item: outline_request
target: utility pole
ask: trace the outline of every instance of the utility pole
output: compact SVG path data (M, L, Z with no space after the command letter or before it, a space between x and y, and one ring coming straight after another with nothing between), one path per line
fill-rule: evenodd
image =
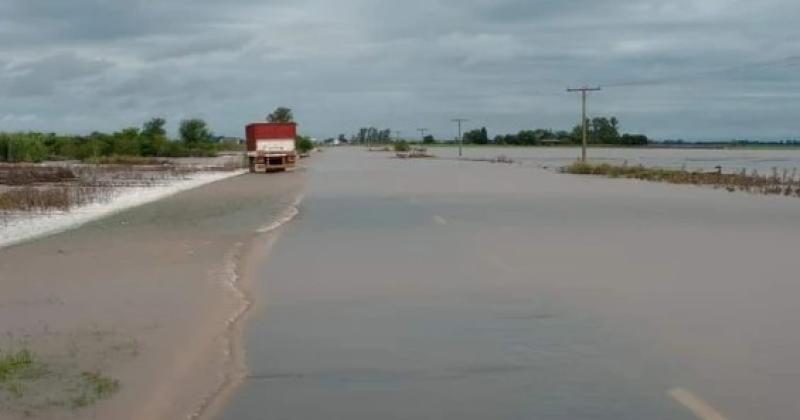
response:
M401 131L399 130L395 130L396 141L399 142L401 138Z
M463 121L464 122L470 121L468 119L460 118L456 118L451 120L452 122L456 122L458 125L458 131L459 153L459 157L460 159L463 155L462 149L463 147L462 126Z
M587 160L587 128L587 93L592 92L601 91L600 87L595 88L584 87L580 88L568 88L567 92L573 93L577 92L581 92L582 96L582 123L581 121L582 129L582 154L581 161L586 164Z
M418 128L417 131L419 131L421 136L421 141L424 142L425 134L425 133L429 131L427 128Z

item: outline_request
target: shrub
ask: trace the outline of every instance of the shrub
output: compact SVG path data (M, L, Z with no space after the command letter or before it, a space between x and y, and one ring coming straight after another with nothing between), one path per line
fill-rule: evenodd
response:
M409 144L405 141L400 141L395 143L394 144L394 150L397 152L406 152L410 151L411 148Z
M310 138L303 136L298 136L296 140L296 147L299 153L307 153L314 149L314 145Z

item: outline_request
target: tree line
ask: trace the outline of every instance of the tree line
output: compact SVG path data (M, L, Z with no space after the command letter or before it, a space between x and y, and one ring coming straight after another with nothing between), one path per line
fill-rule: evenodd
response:
M582 126L576 125L571 132L565 131L556 131L548 129L523 130L515 134L498 135L491 139L485 127L468 131L463 135L463 143L472 144L524 145L528 146L539 145L563 145L578 144L582 143ZM649 141L647 136L640 134L621 134L619 128L619 120L615 117L598 117L591 119L587 119L587 140L591 144L637 146L647 145Z
M573 145L582 143L582 127L578 124L570 131L546 129L540 129L523 130L517 133L490 136L486 127L470 130L463 134L463 142L467 144L486 145L490 144L503 145L535 146L542 145ZM598 117L591 119L587 119L587 127L588 143L593 144L633 146L642 146L651 143L647 136L640 134L621 133L618 119L614 117ZM331 144L337 141L342 144L385 144L394 142L391 136L392 129L379 129L375 127L362 127L353 135L348 138L342 133L336 138L325 139L325 143ZM426 135L422 140L422 144L433 144L438 142L432 135Z
M45 160L74 160L91 161L113 156L161 157L214 156L220 151L240 148L237 141L227 141L215 136L203 119L188 119L180 122L179 139L169 139L165 128L166 120L162 118L154 118L145 122L141 127L129 127L113 133L94 132L88 135L61 135L53 133L22 132L14 133L0 132L0 161L13 162L39 162Z

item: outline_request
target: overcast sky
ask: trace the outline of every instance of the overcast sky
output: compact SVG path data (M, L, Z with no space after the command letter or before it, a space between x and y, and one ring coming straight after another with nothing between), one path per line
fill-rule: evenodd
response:
M579 122L579 97L563 92L567 86L602 85L605 90L590 99L592 115L617 115L625 131L646 133L656 138L721 139L736 137L779 138L800 136L800 24L800 0L403 0L1 0L0 5L0 130L35 130L80 133L137 125L153 115L167 118L173 131L181 118L204 117L218 134L242 136L244 123L260 120L277 105L292 106L303 132L320 138L354 131L360 126L375 126L402 130L405 136L417 135L416 128L427 127L439 138L455 137L454 117L470 118L470 126L486 125L492 135L533 127L568 128Z

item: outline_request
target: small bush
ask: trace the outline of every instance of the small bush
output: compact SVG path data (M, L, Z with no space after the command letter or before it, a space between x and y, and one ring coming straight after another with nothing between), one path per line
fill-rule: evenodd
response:
M397 152L409 152L411 149L410 145L405 141L401 141L394 143L394 151Z
M309 152L314 149L314 145L310 138L303 136L298 136L296 140L296 148L299 153L304 154Z
M150 157L127 155L114 155L110 156L105 156L87 159L86 163L101 164L126 165L158 165L166 163L168 162L163 159Z

